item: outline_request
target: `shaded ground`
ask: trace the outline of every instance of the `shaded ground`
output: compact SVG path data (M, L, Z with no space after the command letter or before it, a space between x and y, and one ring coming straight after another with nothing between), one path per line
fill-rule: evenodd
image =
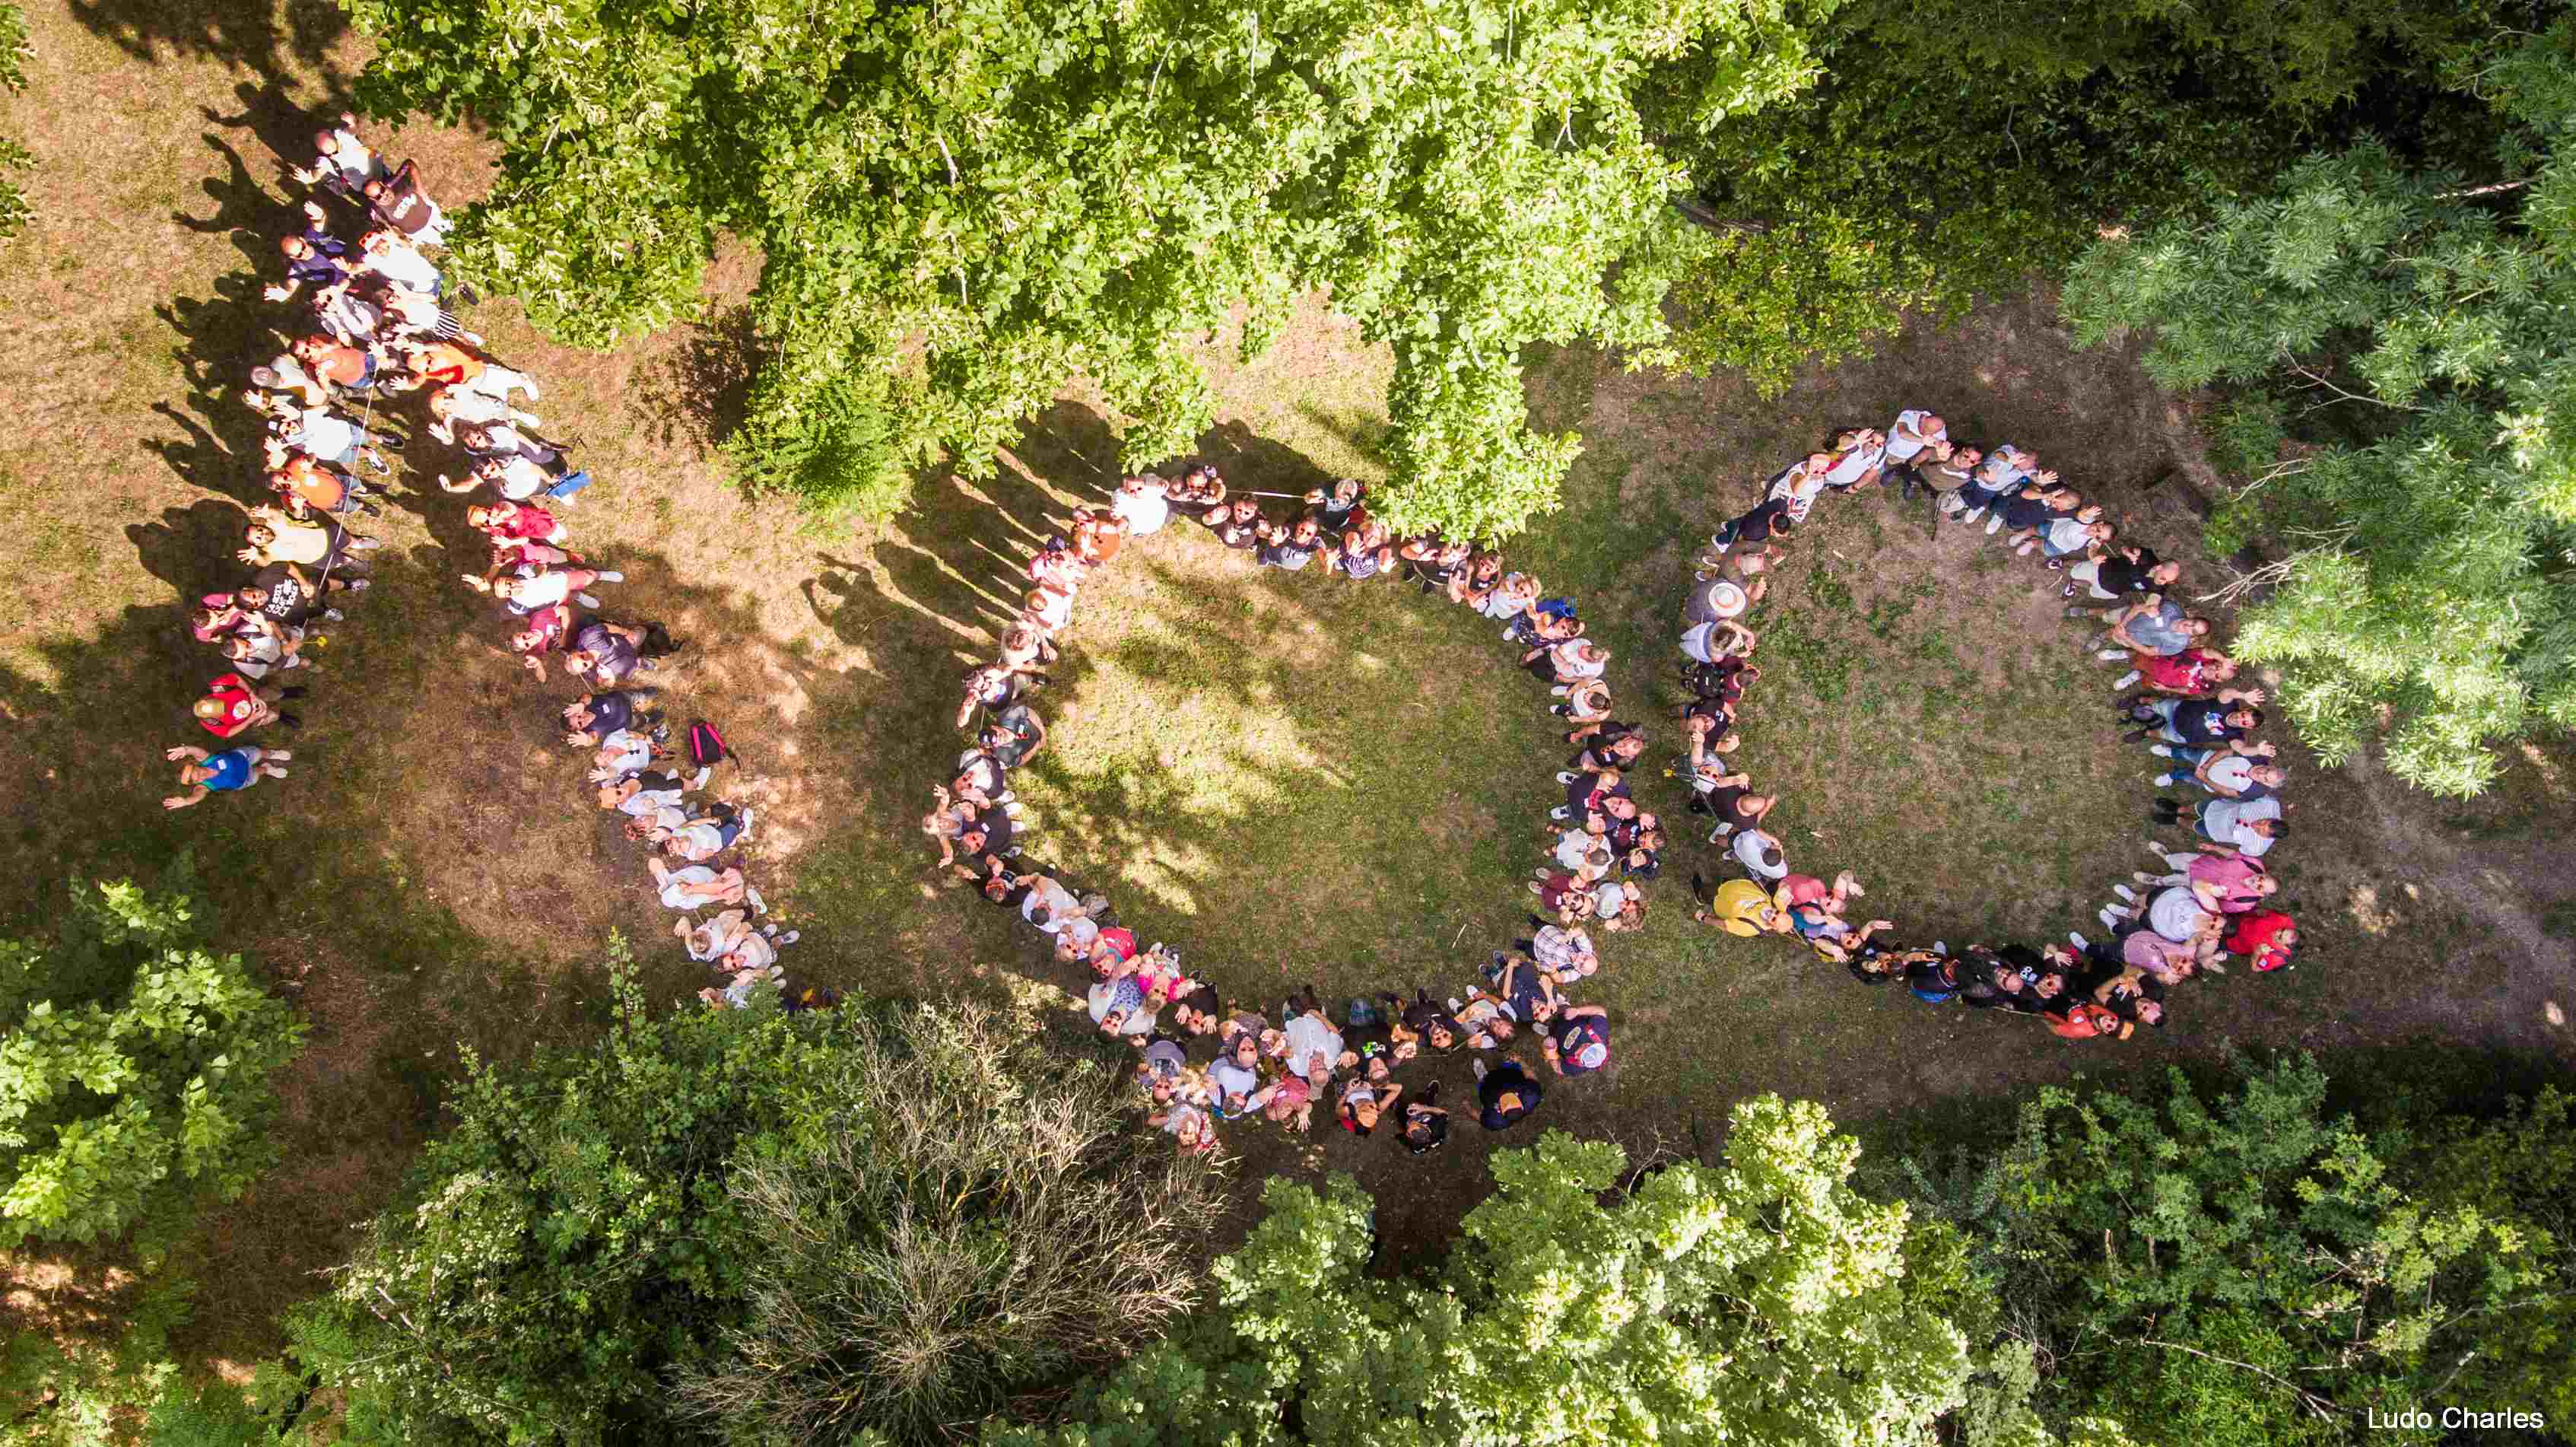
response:
M209 1349L247 1352L394 1184L465 1044L493 1060L597 1030L600 941L624 927L669 996L694 988L631 850L592 815L546 725L565 688L529 685L502 657L489 611L448 578L472 563L454 499L399 493L376 591L329 651L288 785L169 817L152 806L208 658L184 640L181 599L231 580L237 502L256 495L255 427L222 393L275 344L255 290L286 208L277 151L301 156L299 108L332 105L357 61L327 8L37 7L32 87L2 123L34 146L36 223L0 268L0 377L25 423L0 440L0 475L20 521L19 620L0 634L9 914L41 906L64 873L133 871L186 844L223 880L228 938L266 963L317 1024L290 1091L286 1165L196 1243ZM1335 994L1416 981L1454 987L1516 926L1558 747L1534 686L1481 623L1398 588L1250 574L1201 536L1158 538L1086 596L1071 657L1041 701L1062 744L1027 780L1039 854L1115 891L1139 926L1247 995L1313 979ZM629 572L611 604L692 639L680 712L718 717L749 758L724 791L762 807L756 869L810 933L793 957L809 975L871 990L1000 992L1066 983L1020 929L934 876L913 822L953 755L954 670L986 647L1016 559L1067 509L1115 480L1109 428L1078 392L1038 423L991 482L926 479L915 510L886 528L819 540L727 489L706 447L741 398L745 258L728 259L710 322L607 357L544 346L499 305L476 313L498 350L545 381L544 413L603 477L572 521L583 545ZM1852 866L1912 932L1962 937L2064 929L2138 860L2149 771L2101 723L2107 675L2078 654L2039 572L1873 498L1828 511L1781 580L1744 758L1790 798L1778 818L1802 868ZM1774 403L1724 383L1625 373L1587 352L1539 358L1531 388L1542 422L1586 434L1566 505L1511 550L1615 645L1622 698L1648 697L1693 543L1827 428L1928 401L1965 434L2031 446L2160 545L2188 543L2189 512L2147 489L2189 433L2121 354L2070 355L2042 300L1994 305L1955 329L1911 328L1876 361L1809 378ZM2311 942L2298 973L2195 986L2170 1029L2118 1058L2206 1057L2228 1041L2345 1049L2420 1038L2567 1052L2576 889L2566 865L2570 751L2534 749L2476 806L2429 802L2368 769L2302 774L2283 870ZM2032 1023L1971 1018L1864 991L1790 947L1690 931L1677 849L1645 936L1613 938L1597 990L1619 1019L1615 1068L1549 1096L1548 1123L1674 1145L1753 1090L1811 1095L1852 1119L2064 1077L2112 1057L2062 1045ZM1217 368L1225 420L1205 448L1239 485L1293 493L1335 475L1377 476L1385 359L1314 315L1257 363ZM1399 1239L1428 1239L1484 1191L1483 1139L1461 1139L1430 1171L1325 1129L1301 1142L1237 1131L1248 1169L1356 1169ZM413 128L392 141L459 197L483 184L469 138Z

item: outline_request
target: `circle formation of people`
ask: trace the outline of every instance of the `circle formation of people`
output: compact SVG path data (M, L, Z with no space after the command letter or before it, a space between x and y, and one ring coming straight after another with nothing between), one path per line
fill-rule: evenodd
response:
M956 724L974 735L922 823L947 867L1048 936L1058 962L1088 966L1091 1020L1135 1047L1150 1120L1190 1153L1215 1150L1220 1127L1259 1118L1305 1132L1319 1103L1356 1136L1390 1122L1395 1140L1416 1153L1438 1147L1449 1131L1436 1080L1410 1093L1398 1074L1426 1057L1471 1052L1481 1124L1501 1131L1530 1116L1544 1095L1539 1077L1509 1053L1517 1035L1534 1034L1548 1070L1574 1076L1601 1069L1611 1053L1608 1011L1569 998L1601 965L1590 934L1637 930L1666 845L1659 819L1636 803L1629 781L1648 742L1643 725L1614 718L1605 648L1587 638L1577 607L1487 549L1433 535L1396 540L1353 479L1303 495L1293 516L1272 516L1202 463L1172 482L1152 473L1124 479L1108 507L1082 508L1026 562L1029 590L993 661L967 669ZM1689 806L1738 873L1715 886L1694 871L1695 919L1741 936L1793 935L1867 983L1901 981L1918 1000L2036 1016L2065 1039L2120 1038L2163 1023L2170 987L2241 955L2259 972L2287 966L2297 939L2264 858L2286 831L2276 747L2250 738L2264 722L2262 688L2233 686L2238 667L2173 595L2182 568L2133 543L2024 449L1953 444L1937 414L1907 409L1887 431L1853 428L1769 480L1762 501L1713 535L1682 613L1685 701L1673 711L1688 747ZM1142 948L1109 899L1024 856L1010 775L1049 743L1029 695L1044 684L1085 580L1178 514L1259 567L1360 581L1400 577L1500 624L1524 668L1546 683L1576 753L1557 775L1565 796L1541 827L1532 934L1491 955L1481 980L1443 999L1426 990L1349 999L1337 1022L1313 988L1281 1001L1276 1025L1260 1006L1227 1001L1160 942ZM1763 599L1786 542L1822 496L1874 488L1890 473L1952 518L2061 574L2066 615L2107 625L2089 646L2103 664L2129 666L2113 685L2118 719L2161 760L2158 786L2202 791L2201 803L2159 795L2151 821L2192 827L2191 848L2147 840L2156 868L2138 871L2099 912L2106 937L2037 945L1901 946L1891 920L1847 918L1859 881L1794 873L1764 821L1776 802L1728 764L1759 638L1743 621Z
M2183 568L2123 539L2101 509L2011 442L1988 447L1953 442L1938 414L1909 408L1884 429L1851 428L1770 478L1758 504L1720 527L1701 556L1680 619L1692 813L1711 819L1710 839L1738 874L1713 887L1695 873L1696 919L1741 936L1794 935L1865 983L1902 982L1917 1000L2035 1016L2065 1039L2129 1038L2138 1026L2161 1027L2172 987L2241 955L2260 973L2289 965L2297 941L2294 921L2271 904L2279 884L2265 860L2288 829L2276 746L2251 737L2265 722L2262 687L2234 685L2239 665L2216 646L2211 621L2190 614L2176 596ZM1928 493L1937 517L1972 527L2060 576L2065 616L2106 626L2085 645L2104 666L2126 666L2112 686L2117 723L2159 760L2151 825L2190 828L2188 848L2148 837L2153 866L2136 872L2099 911L2103 939L2071 931L2065 943L1902 946L1890 920L1846 917L1861 888L1848 871L1827 882L1791 871L1781 841L1762 826L1777 801L1726 760L1741 742L1733 726L1747 685L1758 678L1757 635L1740 621L1762 600L1786 544L1822 497L1877 487L1893 475L1903 503Z
M1622 933L1643 927L1646 882L1659 874L1665 842L1658 818L1635 801L1629 779L1648 742L1643 727L1613 717L1606 648L1588 638L1574 599L1548 595L1535 577L1507 569L1499 553L1430 535L1398 540L1370 510L1365 485L1348 478L1297 498L1293 516L1265 515L1260 494L1230 490L1213 466L1195 465L1175 481L1150 473L1124 479L1106 507L1082 508L1027 561L1024 605L993 661L967 669L956 725L973 737L922 823L947 867L1050 938L1058 963L1088 966L1090 1019L1139 1051L1138 1082L1153 1104L1148 1119L1192 1153L1214 1151L1221 1125L1262 1119L1305 1132L1321 1104L1346 1131L1366 1137L1384 1123L1408 1150L1430 1151L1448 1138L1438 1081L1412 1088L1396 1077L1430 1057L1470 1054L1481 1124L1499 1131L1529 1117L1545 1094L1539 1075L1508 1053L1518 1036L1535 1035L1547 1071L1573 1077L1602 1069L1611 1053L1607 1010L1569 997L1601 967L1591 932ZM1529 935L1492 954L1480 980L1442 997L1426 989L1347 1000L1336 1018L1314 988L1286 998L1274 1021L1261 1005L1227 1001L1162 942L1142 947L1109 899L1024 856L1010 775L1049 743L1029 695L1045 683L1083 585L1134 540L1160 531L1176 517L1192 519L1258 568L1325 574L1351 583L1399 579L1498 623L1524 669L1546 684L1574 754L1557 776L1565 799L1537 829L1543 858L1527 886L1536 906Z
M552 661L588 691L562 710L566 743L588 755L597 805L622 814L624 835L650 850L648 866L662 904L683 913L673 932L722 978L701 993L711 1003L741 1005L764 981L780 983L790 1009L831 1001L832 993L787 984L777 954L798 936L779 927L732 852L750 836L753 809L702 795L731 752L718 728L699 721L675 744L658 695L637 676L665 669L681 647L658 622L624 623L605 614L591 589L623 579L571 550L562 517L592 480L514 399L541 400L536 381L494 361L446 304L447 282L433 258L448 225L409 161L389 167L344 115L316 135L316 162L291 174L314 191L302 205L304 229L279 239L287 276L263 292L271 303L303 303L288 349L250 372L240 400L268 421L264 454L272 500L250 509L241 561L257 570L241 587L200 597L190 619L194 638L221 651L228 667L193 705L193 718L224 747L172 747L181 791L162 800L172 810L289 775L293 750L249 742L251 734L296 729L305 688L285 681L319 672L333 629L371 584L369 560L380 540L359 533L393 469L384 449L403 447L378 406L417 396L422 432L463 454L457 476L436 476L442 494L491 493L465 507L466 521L490 541L490 565L462 582L497 603L510 621L509 647L539 681ZM334 234L326 199L347 208L361 228L354 246Z

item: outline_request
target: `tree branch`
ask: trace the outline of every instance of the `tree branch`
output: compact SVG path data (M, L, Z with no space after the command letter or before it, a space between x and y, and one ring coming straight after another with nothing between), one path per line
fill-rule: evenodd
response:
M2137 1339L2137 1344L2181 1351L2212 1362L2250 1371L2289 1390L2317 1417L2324 1419L2346 1411L2330 1399L2309 1391L2267 1370L2253 1364L2218 1356L2187 1345L2154 1339Z

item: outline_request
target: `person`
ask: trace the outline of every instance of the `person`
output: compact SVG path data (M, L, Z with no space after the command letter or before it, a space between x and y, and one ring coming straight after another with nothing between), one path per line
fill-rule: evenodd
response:
M644 824L647 833L653 828L677 828L688 818L683 807L684 783L677 775L666 772L639 771L620 772L599 783L596 799L601 809L614 810ZM650 762L648 745L646 763Z
M2132 877L2136 883L2159 886L2187 885L2203 906L2214 913L2231 916L2246 913L2278 890L2278 881L2257 858L2236 854L2195 852L2162 854L2167 872L2138 871Z
M1552 685L1552 692L1562 694L1574 683L1600 677L1605 673L1609 656L1607 651L1587 640L1575 639L1553 645L1534 648L1524 654L1521 663L1532 675Z
M331 594L362 592L370 586L369 579L326 576L318 581L298 564L278 561L260 570L236 595L243 605L282 627L299 627L318 617L337 617L339 613L326 602Z
M1791 505L1785 496L1766 496L1764 500L1748 511L1722 524L1711 536L1709 552L1710 556L1722 556L1740 543L1764 543L1787 534L1795 528L1791 516Z
M1887 439L1874 428L1847 429L1832 439L1834 452L1825 474L1825 484L1836 492L1848 494L1876 484L1883 474Z
M1972 523L1985 516L1989 509L2007 495L2017 491L2037 474L2036 459L2007 441L1988 451L1967 480L1950 498L1959 521ZM1988 519L1987 535L2000 531L2001 519Z
M661 714L650 706L656 691L649 689L623 689L590 693L564 708L562 715L568 731L567 742L576 747L595 747L611 734L633 728L658 732L661 725Z
M274 706L283 699L301 697L306 691L300 687L262 689L238 672L226 672L213 680L206 695L193 703L191 712L205 730L220 739L230 739L250 729L277 721L292 731L301 725L295 714L281 712Z
M1956 517L1966 511L1960 500L1962 491L1973 482L1975 473L1983 460L1983 450L1971 445L1945 444L1943 449L1927 451L1919 458L1915 472L1922 485L1931 493L1936 519Z
M1523 1021L1539 1024L1551 1022L1565 1005L1552 972L1531 958L1510 956L1497 952L1487 974L1498 996L1507 1003L1513 1015Z
M1536 1109L1544 1093L1517 1060L1507 1058L1490 1067L1481 1058L1473 1063L1477 1080L1481 1122L1488 1131L1502 1131L1528 1117Z
M2193 825L2205 842L2204 849L2260 858L2289 830L2278 795L2249 801L2215 798L2200 804ZM2175 800L2158 797L2151 819L2158 825L2179 822L2183 807ZM2160 857L2166 852L2159 846L2154 846Z
M1367 491L1366 485L1352 478L1340 478L1328 489L1313 489L1304 494L1303 500L1312 510L1312 514L1324 532L1337 533L1353 527L1367 516L1363 506Z
M1221 1047L1217 1058L1206 1069L1214 1107L1222 1118L1231 1118L1253 1110L1251 1101L1260 1088L1258 1040L1254 1032L1246 1031L1230 1036Z
M2158 745L2156 750L2191 770L2187 775L2169 771L2156 776L2157 785L2170 788L2186 780L2209 793L2228 799L2247 801L2267 798L2286 785L2286 770L2274 760L2275 746L2269 743L2250 744L2238 738L2220 746L2196 748L2184 745Z
M307 200L303 208L308 223L302 232L281 237L278 245L286 263L286 281L263 288L263 297L272 302L286 302L306 287L325 288L341 285L352 274L353 264L346 245L328 232L326 215L317 204Z
M1902 954L1902 977L1913 995L1926 1003L1941 1004L1950 1002L1960 996L1962 977L1957 958L1938 951L1907 951Z
M233 632L221 638L220 651L238 673L255 681L265 678L270 669L281 670L315 666L299 652L308 643L317 647L328 641L319 635L309 637L303 628L282 625L248 610L243 623Z
M1695 922L1712 924L1735 936L1752 937L1767 933L1787 933L1792 927L1785 912L1776 904L1772 892L1751 879L1730 879L1712 888L1701 874L1694 872L1691 882L1694 897L1704 902L1703 907L1694 910L1692 918Z
M1233 551L1251 551L1261 546L1263 530L1268 526L1260 513L1257 499L1247 495L1236 498L1229 504L1221 503L1211 506L1201 520L1223 546Z
M654 830L654 841L665 855L693 863L711 858L747 836L754 821L754 811L718 801L707 814L685 820L679 827Z
M692 865L674 869L657 858L648 859L648 868L654 880L660 902L672 910L689 911L709 905L738 905L744 901L746 893L745 879L740 868L729 868L720 872L704 865Z
M444 278L438 267L422 252L392 228L378 227L367 231L360 236L361 260L358 271L379 277L400 290L435 299L443 296Z
M1340 533L1339 546L1330 560L1330 566L1350 581L1363 581L1388 574L1396 561L1394 548L1387 540L1385 526L1372 520L1366 528L1346 528Z
M339 114L337 125L314 133L317 161L310 167L289 167L289 174L302 185L319 185L353 201L360 200L365 183L391 174L381 159L357 136L355 115L345 111Z
M2254 972L2269 972L2292 967L2298 935L2290 915L2272 910L2258 910L2239 916L2220 943L2225 954L2247 956Z
M292 355L310 377L341 393L361 393L371 390L377 378L379 362L375 352L343 344L323 335L308 335L292 345Z
M1170 493L1165 479L1151 472L1123 478L1111 504L1111 511L1123 522L1127 535L1140 537L1159 531L1168 521L1171 508Z
M2061 1009L2043 1013L2042 1018L2053 1032L2065 1039L2081 1039L2103 1037L2125 1040L2134 1032L2135 1025L2108 1008L2089 999L2072 999Z
M1565 695L1562 701L1551 706L1551 712L1576 726L1565 736L1568 743L1578 742L1590 731L1610 719L1612 705L1611 692L1605 679L1596 678L1579 682Z
M281 765L293 756L288 750L271 750L244 744L212 754L197 746L182 746L165 750L164 759L181 763L178 779L185 793L163 798L164 810L175 810L199 804L212 793L242 791L263 777L284 779L289 771Z
M2122 699L2119 704L2124 713L2150 701L2151 694L2167 694L2185 697L2207 697L2235 677L2238 670L2235 660L2210 648L2194 646L2172 655L2162 655L2136 660L2136 667L2113 684L2114 692L2143 684L2141 692ZM2241 691L2246 701L2261 703L2265 693L2258 687Z
M2266 716L2252 701L2254 690L2222 690L2209 699L2195 699L2174 695L2143 700L2127 709L2127 719L2138 726L2125 733L2123 741L2137 743L2154 736L2162 741L2152 752L2171 758L2171 746L2187 745L2196 747L2231 743L2260 728Z
M1421 1155L1437 1148L1446 1141L1448 1130L1448 1111L1433 1104L1440 1088L1439 1081L1432 1081L1417 1098L1405 1102L1402 1111L1402 1123L1398 1139L1409 1152Z
M2211 632L2209 620L2186 615L2179 603L2153 594L2116 616L2112 628L2097 641L2096 656L2104 662L2122 662L2134 654L2146 657L2177 654Z
M1788 873L1783 850L1778 839L1760 828L1739 828L1732 834L1729 853L1753 878L1775 883Z
M376 220L420 244L441 244L448 228L443 212L420 188L414 161L407 160L389 173L368 179L359 188Z
M1856 930L1843 916L1833 900L1827 896L1793 906L1787 911L1791 926L1821 958L1838 963L1847 963L1854 953L1867 947L1879 933L1894 926L1889 919L1871 919Z
M2068 566L2068 580L2061 590L2064 597L2074 600L2081 589L2087 601L2069 605L2064 611L2068 617L2087 617L2106 608L2117 610L2126 606L2125 599L2164 592L2177 584L2183 571L2180 563L2161 560L2152 549L2141 545L2088 548L2086 558Z
M272 441L275 464L268 476L270 490L279 494L290 514L298 516L316 512L344 518L353 514L378 515L381 509L367 500L376 490L345 471L323 465L308 454L279 447Z
M513 578L505 577L490 583L491 596L522 614L571 600L588 607L598 607L598 601L586 591L596 583L623 581L623 572L577 566L570 567L541 565L537 572ZM521 545L523 550L538 545ZM478 581L469 576L468 583Z
M1365 1138L1373 1132L1384 1111L1394 1106L1403 1094L1402 1085L1375 1081L1363 1076L1354 1076L1343 1084L1337 1109L1337 1117L1344 1130Z
M1322 547L1315 520L1302 516L1289 526L1265 525L1258 535L1260 543L1255 552L1256 566L1292 572L1303 570Z
M1815 501L1825 490L1836 460L1832 453L1816 452L1786 467L1766 482L1765 499L1783 504L1782 516L1793 525L1804 522Z
M1472 550L1468 543L1444 541L1437 533L1425 533L1403 543L1397 550L1398 556L1407 563L1412 577L1417 580L1424 595L1445 594L1452 575L1469 561Z
M245 529L246 546L235 553L237 558L258 568L281 563L322 566L327 569L352 574L366 571L366 561L351 554L372 551L380 546L379 539L351 534L333 524L301 522L282 510L264 505L250 510L255 520Z
M1025 702L1014 702L1000 711L979 733L979 742L1006 769L1017 769L1043 748L1047 738L1047 732L1043 722Z
M1306 1078L1292 1072L1278 1078L1251 1097L1247 1103L1248 1109L1260 1111L1268 1120L1285 1125L1291 1124L1301 1133L1309 1129L1315 1089Z
M1448 601L1475 609L1482 613L1484 603L1501 581L1503 574L1502 559L1498 553L1485 549L1473 549L1465 566L1453 572L1445 589Z
M1541 1038L1542 1051L1549 1066L1561 1075L1580 1075L1599 1070L1607 1064L1610 1052L1606 1008L1597 1004L1571 1007L1559 1012L1552 1031Z
M1417 986L1413 1002L1401 1004L1399 1015L1402 1025L1424 1046L1441 1053L1453 1052L1464 1042L1467 1032L1464 1026L1423 988ZM1391 995L1386 998L1392 1004L1400 1003Z
M1910 500L1924 480L1918 459L1936 460L1946 459L1951 450L1944 419L1926 409L1907 409L1900 412L1887 430L1884 443L1885 467L1899 477L1901 485L1900 500Z
M562 658L568 675L597 687L614 687L639 670L651 671L660 667L659 660L679 650L684 645L670 638L660 623L649 622L639 628L594 618L572 632L573 647Z

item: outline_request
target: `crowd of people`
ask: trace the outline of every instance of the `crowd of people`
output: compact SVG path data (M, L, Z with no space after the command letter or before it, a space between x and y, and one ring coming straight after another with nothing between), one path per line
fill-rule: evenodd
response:
M2172 987L2241 958L2258 972L2289 966L2298 940L2293 919L2272 905L2279 884L2266 858L2289 830L2277 747L2252 737L2265 723L2263 688L2235 683L2239 668L2177 594L2183 568L2122 537L2100 508L2018 446L1955 443L1938 414L1909 408L1884 429L1851 428L1770 478L1758 503L1717 530L1701 557L1680 617L1691 813L1707 818L1732 875L1716 885L1695 872L1696 919L1742 936L1793 935L1867 984L1900 981L1921 1001L2033 1015L2066 1039L2127 1038L2140 1026L2161 1027ZM1895 939L1890 919L1852 920L1850 902L1864 892L1847 872L1832 881L1792 872L1780 839L1762 826L1776 802L1726 759L1741 743L1733 727L1746 685L1758 678L1758 636L1744 621L1766 596L1768 576L1819 499L1877 488L1894 480L1900 505L1926 495L1939 518L1976 529L2058 576L2066 616L2100 627L2087 644L2102 665L2123 669L2112 685L2114 716L2127 742L2146 745L2157 761L2151 827L2190 830L2181 844L2151 833L2144 846L2155 865L2135 873L2099 911L2102 938L2071 931L2064 944L1910 945Z
M1503 1131L1536 1111L1551 1080L1603 1069L1612 1049L1607 1010L1571 998L1601 968L1593 936L1639 929L1666 844L1659 819L1636 802L1630 781L1648 741L1643 724L1614 717L1605 649L1588 636L1574 599L1553 595L1492 551L1430 535L1398 539L1370 509L1366 487L1349 479L1309 492L1278 516L1200 463L1173 480L1151 473L1124 479L1106 505L1081 509L1027 561L1024 607L1002 634L996 658L965 670L957 722L969 741L922 823L945 867L1049 938L1056 961L1088 970L1087 1009L1097 1028L1132 1045L1151 1123L1194 1154L1216 1150L1220 1128L1260 1120L1305 1132L1319 1106L1353 1136L1388 1133L1411 1152L1438 1148L1450 1131L1438 1080L1419 1081L1434 1059L1464 1052L1472 1065L1475 1113L1484 1128ZM1010 776L1050 742L1031 695L1046 684L1082 587L1129 544L1179 521L1193 522L1258 567L1414 588L1480 614L1543 684L1572 753L1557 776L1564 799L1540 825L1529 935L1491 953L1481 978L1449 993L1380 994L1329 1007L1314 988L1270 1004L1226 998L1161 942L1142 944L1108 898L1026 855Z
M415 397L417 430L458 457L435 481L442 494L474 494L463 515L489 545L489 564L462 581L498 604L512 653L541 681L552 664L586 691L561 711L566 744L586 755L597 806L621 814L624 835L650 852L646 867L686 949L720 978L701 993L709 1003L740 1005L764 982L780 983L793 1007L830 1001L830 992L787 986L777 952L797 936L777 925L739 863L754 811L704 794L728 750L714 726L699 722L676 744L655 686L681 647L659 623L617 621L591 590L623 578L571 548L563 516L592 479L515 399L541 400L536 381L493 360L447 305L449 287L436 258L448 223L410 161L390 167L345 114L315 136L315 162L291 173L314 192L301 206L301 229L278 240L286 275L263 296L296 309L284 352L251 369L240 401L266 422L265 471L274 500L248 509L240 560L256 571L240 587L202 597L190 620L195 639L221 652L225 666L191 711L221 748L172 747L182 791L162 801L171 810L288 775L291 750L250 741L300 727L296 704L333 628L371 583L368 557L380 541L361 532L410 437L396 435L392 411Z

